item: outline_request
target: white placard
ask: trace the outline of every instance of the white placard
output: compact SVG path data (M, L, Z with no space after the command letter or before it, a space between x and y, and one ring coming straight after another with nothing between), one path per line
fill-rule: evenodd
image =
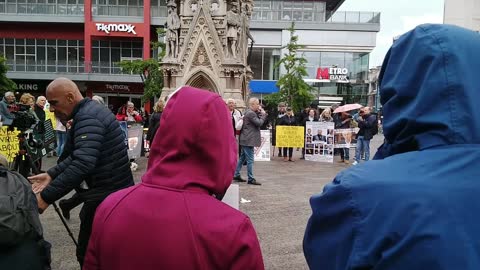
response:
M259 147L254 147L254 161L270 161L271 140L271 134L270 130L261 130L261 146Z

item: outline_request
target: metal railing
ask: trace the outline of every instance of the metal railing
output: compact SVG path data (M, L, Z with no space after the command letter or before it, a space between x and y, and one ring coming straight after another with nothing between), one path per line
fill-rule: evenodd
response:
M114 62L107 62L93 61L89 62L75 61L64 61L46 62L42 61L38 62L30 61L20 61L16 62L10 61L6 61L9 68L8 72L32 72L59 73L87 73L110 74L129 74L123 72L119 64Z
M252 21L282 21L309 22L332 23L355 24L380 24L380 12L369 12L347 11L338 11L332 14L310 10L255 10L252 15Z
M92 14L94 15L105 16L136 16L143 17L143 6L123 6L97 5L93 5L92 8Z

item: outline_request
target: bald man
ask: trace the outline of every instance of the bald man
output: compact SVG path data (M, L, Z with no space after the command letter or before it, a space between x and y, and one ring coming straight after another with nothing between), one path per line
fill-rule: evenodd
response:
M68 133L66 143L64 147L64 152L59 159L57 165L46 172L28 178L33 184L33 189L37 196L39 210L42 212L51 204L64 196L74 189L79 193L80 198L84 203L80 213L80 230L78 238L77 259L82 267L83 261L89 238L96 208L109 194L119 190L133 185L133 177L131 172L123 133L114 115L105 107L94 101L83 97L75 83L67 78L58 78L47 86L46 97L50 105L50 110L63 124L72 119L72 126ZM88 187L80 188L84 181Z

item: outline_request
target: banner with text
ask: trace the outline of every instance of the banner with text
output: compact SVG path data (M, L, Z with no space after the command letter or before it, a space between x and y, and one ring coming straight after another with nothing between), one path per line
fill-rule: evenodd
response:
M357 139L356 139L359 128L351 128L347 129L336 129L335 132L335 148L347 148L356 147L356 145Z
M271 134L270 130L261 130L261 143L260 147L254 147L254 160L257 161L270 161L271 137L270 132Z
M306 122L305 147L305 160L313 161L318 162L326 162L333 163L334 153L334 135L335 137L334 122Z
M0 128L0 154L1 154L7 159L9 163L13 161L19 150L19 143L18 136L20 132L15 129L14 131L8 131L8 127L4 126Z
M302 126L276 126L276 147L304 147L305 134L304 127Z

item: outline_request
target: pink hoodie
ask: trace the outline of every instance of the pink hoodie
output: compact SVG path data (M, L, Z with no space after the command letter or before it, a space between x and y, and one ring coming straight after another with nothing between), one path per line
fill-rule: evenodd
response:
M188 87L184 87L171 97L162 115L162 124L151 150L148 168L139 185L111 194L97 209L92 232L83 269L129 270L162 269L182 270L205 269L238 269L247 270L264 269L261 252L254 228L247 216L214 198L211 194L223 194L231 183L237 159L237 150L230 117L224 102L219 95L203 90Z

